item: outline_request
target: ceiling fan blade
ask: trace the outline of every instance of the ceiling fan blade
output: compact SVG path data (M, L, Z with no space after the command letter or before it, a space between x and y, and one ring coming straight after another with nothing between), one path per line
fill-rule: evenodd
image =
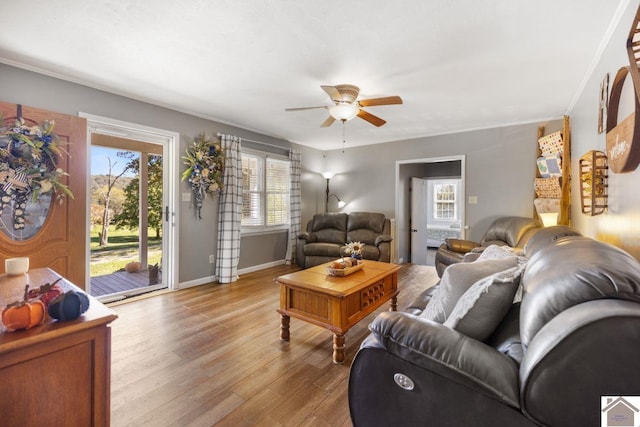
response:
M375 106L386 105L394 105L403 103L402 99L398 96L389 96L391 97L386 97L367 99L357 101L363 107Z
M334 123L335 119L333 116L329 116L322 124L321 127L328 127L332 125Z
M383 126L386 122L386 121L376 116L361 109L360 109L357 115L359 117L378 127Z
M343 98L341 94L336 87L332 86L325 85L321 85L321 88L328 94L332 101L337 102L343 101Z
M331 108L328 106L316 106L312 107L306 107L290 108L286 108L285 111L298 111L314 109L326 109Z

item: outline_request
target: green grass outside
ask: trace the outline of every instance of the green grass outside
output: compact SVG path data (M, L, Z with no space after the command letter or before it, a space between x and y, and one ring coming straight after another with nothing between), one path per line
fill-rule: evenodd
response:
M111 274L123 268L127 263L139 260L138 251L138 230L120 229L116 231L115 226L109 226L108 246L104 247L99 246L99 241L98 234L103 229L99 226L95 226L90 235L91 240L90 245L91 254L90 277ZM148 229L149 241L148 264L152 265L158 263L160 264L162 255L161 248L162 242L161 238L155 238L155 229Z

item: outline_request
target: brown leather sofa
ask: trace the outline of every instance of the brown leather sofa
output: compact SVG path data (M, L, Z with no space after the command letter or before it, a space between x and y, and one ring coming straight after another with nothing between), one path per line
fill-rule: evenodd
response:
M640 370L637 365L640 342L640 263L629 254L611 245L581 236L566 227L551 227L534 234L525 249L526 263L519 279L522 295L520 303L507 300L507 311L486 339L478 340L444 324L424 318L423 314L436 298L444 281L425 292L404 312L385 312L377 316L369 327L372 332L364 341L351 366L349 382L349 404L353 426L539 426L599 426L602 409L601 396L635 396L640 394ZM485 311L475 322L487 316Z
M441 277L446 267L454 263L458 263L463 261L466 254L471 252L479 254L484 248L490 245L505 245L516 248L523 248L531 236L542 227L542 223L536 219L511 216L497 218L490 226L480 242L476 242L468 240L454 239L445 239L445 241L438 249L435 256L435 266L439 277Z
M380 213L361 212L347 213L323 213L315 214L307 224L306 231L297 235L296 262L301 268L307 268L337 259L344 255L344 248L347 243L359 241L364 244L363 251L363 259L390 262L391 237L390 220Z

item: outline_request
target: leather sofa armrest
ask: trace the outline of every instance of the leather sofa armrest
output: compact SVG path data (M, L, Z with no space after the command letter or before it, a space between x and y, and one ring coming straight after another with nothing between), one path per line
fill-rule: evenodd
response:
M637 350L640 346L640 303L615 299L601 299L582 303L565 310L549 321L533 338L527 348L520 367L521 395L522 408L531 418L544 425L561 425L564 420L570 420L577 425L587 425L593 421L592 413L584 410L584 402L598 402L601 395L611 394L622 395L637 395L640 382L640 372L637 368ZM557 390L564 389L570 384L570 392L565 393L563 399L557 399Z
M439 287L439 282L435 285L430 287L424 291L419 294L409 305L403 312L418 315L422 313L422 312L433 297L433 296Z
M472 251L468 253L466 253L463 257L463 262L473 262L477 260L480 257L481 253L482 252L478 252Z
M383 312L374 319L369 328L372 332L376 342L371 339L364 341L362 347L369 346L383 348L390 353L420 367L438 375L469 386L506 403L514 407L519 407L518 368L513 360L485 344L461 334L450 328L408 313L398 312Z
M446 238L445 241L446 246L449 250L460 253L466 253L471 251L472 249L480 246L481 245L477 242L467 240L448 238Z
M391 242L393 239L391 235L389 235L383 234L385 235L380 235L376 237L375 242L375 246L379 246L382 243L387 242Z
M304 240L308 243L312 243L317 242L317 236L313 233L308 232L304 232L299 234L298 234L297 238L300 239Z

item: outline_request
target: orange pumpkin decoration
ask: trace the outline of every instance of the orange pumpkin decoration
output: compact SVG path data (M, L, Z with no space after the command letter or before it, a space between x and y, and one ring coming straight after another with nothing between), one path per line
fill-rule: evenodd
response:
M126 272L131 273L135 273L141 270L141 266L140 262L129 262L131 263L127 263L124 268Z
M21 329L27 329L42 324L46 317L46 309L44 304L41 300L26 301L28 293L28 285L26 285L25 292L25 300L13 303L7 306L2 312L2 322L9 332Z

